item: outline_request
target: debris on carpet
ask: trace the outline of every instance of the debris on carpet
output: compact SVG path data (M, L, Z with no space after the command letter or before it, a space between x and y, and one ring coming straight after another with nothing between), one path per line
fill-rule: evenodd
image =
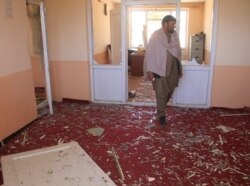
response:
M101 136L103 134L104 130L105 129L98 127L94 127L96 128L91 128L87 130L89 134L92 134L94 136Z
M153 106L139 106L108 104L90 104L72 103L68 102L66 103L54 103L54 109L55 113L52 115L45 115L36 120L26 127L4 141L5 145L0 148L0 156L51 146L56 144L65 143L72 141L76 141L89 155L110 177L117 186L158 186L162 185L173 186L184 186L188 185L203 186L213 185L214 186L246 186L250 185L250 116L244 113L250 113L247 109L237 109L215 108L208 109L168 107L166 109L168 124L166 127L160 127L158 121L152 120L157 108ZM122 155L119 158L119 163L122 167L122 171L126 179L122 181L111 151L112 146L115 150L116 154ZM101 128L106 132L101 134L97 132L101 136L87 132L94 127ZM222 117L221 114L231 114L231 117ZM21 145L24 140L24 134L28 135L26 136L25 145Z

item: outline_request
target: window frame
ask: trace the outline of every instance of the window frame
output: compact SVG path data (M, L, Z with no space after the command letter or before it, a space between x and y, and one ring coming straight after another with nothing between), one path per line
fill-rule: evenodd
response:
M158 9L152 8L140 8L138 9L131 9L129 15L130 13L130 22L129 29L130 27L129 36L129 47L132 48L136 48L139 46L133 46L132 43L132 37L133 39L132 32L133 34L132 25L132 14L134 11L141 12L145 12L145 22L146 26L148 27L148 23L150 21L161 21L162 19L163 18L156 19L152 19L148 17L148 15L150 11L165 12L170 12L170 15L176 15L176 13L174 14L172 13L176 12L176 9L172 8L156 8ZM182 28L186 30L185 34L185 40L183 46L180 47L183 49L187 49L188 41L188 22L189 12L188 8L181 8L180 11L180 15L182 11L185 11L186 13L186 23L185 28ZM147 39L149 40L150 36L149 35ZM180 24L180 28L181 30L181 26ZM148 32L148 29L147 27L147 31Z

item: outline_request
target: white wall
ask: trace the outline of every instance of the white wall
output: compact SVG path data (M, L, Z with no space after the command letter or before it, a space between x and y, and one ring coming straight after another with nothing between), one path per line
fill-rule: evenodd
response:
M213 10L213 4L214 0L206 0L204 8L204 29L203 29L206 36L205 37L205 50L204 59L206 64L208 64L210 63L211 47L212 28Z
M216 61L216 65L250 65L250 19L249 21L250 15L250 0L219 0L219 10L218 29L217 42Z
M249 56L250 48L250 23L249 19L250 15L250 0L219 0L218 21L215 62L213 79L212 98L212 106L235 108L240 108L246 106L250 106L250 55Z
M114 8L114 5L111 0L108 0L100 2L97 0L92 0L93 12L93 26L94 48L94 54L97 54L106 51L106 49L107 45L111 43L110 38L110 10ZM104 15L104 3L101 3L103 2L107 3L107 15Z
M0 141L12 134L29 123L37 117L36 103L32 75L29 46L28 35L28 22L26 10L26 0L14 0L10 1L12 4L12 17L5 17L4 1L0 0L0 5Z
M23 0L16 0L12 2L13 16L9 18L5 16L5 7L4 1L0 1L0 68L0 76L3 76L17 72L23 71L24 70L31 69L30 52L29 48L28 31L28 19L26 15L26 6Z
M90 100L90 76L88 50L88 41L87 34L88 30L87 25L87 13L86 0L46 0L45 2L47 23L48 43L48 50L50 65L51 79L53 99L59 101L65 98L81 100Z
M48 39L49 57L51 61L58 60L78 60L80 61L88 59L87 44L86 9L85 0L46 0L45 3L47 15L47 25Z

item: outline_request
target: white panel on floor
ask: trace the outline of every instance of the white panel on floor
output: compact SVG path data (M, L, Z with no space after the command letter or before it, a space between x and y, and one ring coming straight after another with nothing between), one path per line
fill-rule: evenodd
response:
M106 175L103 171L88 155L75 141L68 143L46 148L10 155L4 156L1 159L4 185L9 186L22 186L20 185L29 186L89 186L115 186L114 182Z
M123 83L122 82L121 71L121 67L117 66L118 67L108 68L101 68L101 67L93 69L94 77L94 100L98 102L122 102L122 95L124 94L122 91L122 87Z

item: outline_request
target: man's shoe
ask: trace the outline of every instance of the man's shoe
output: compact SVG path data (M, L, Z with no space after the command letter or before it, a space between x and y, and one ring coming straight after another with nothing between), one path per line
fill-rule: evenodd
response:
M166 117L165 116L161 116L159 119L161 125L165 125L166 123Z

